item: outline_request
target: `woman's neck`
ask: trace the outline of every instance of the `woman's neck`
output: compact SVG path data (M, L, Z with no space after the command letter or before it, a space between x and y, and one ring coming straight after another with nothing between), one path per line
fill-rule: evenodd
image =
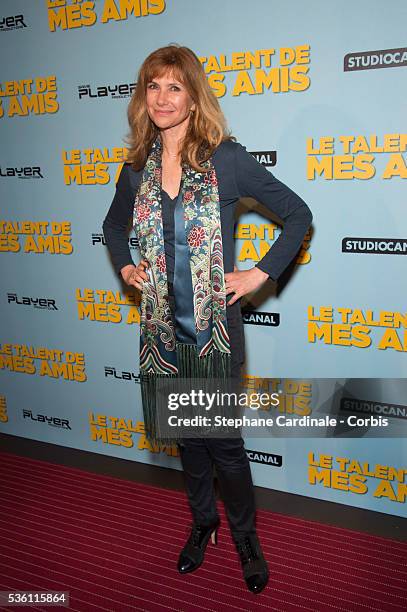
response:
M163 150L163 156L168 159L174 161L180 159L180 155L181 145L186 133L188 122L184 122L167 130L160 130L160 134Z
M162 153L163 157L171 160L175 160L179 159L180 155L180 150L181 140L175 135L166 134L163 130L161 133L162 149Z

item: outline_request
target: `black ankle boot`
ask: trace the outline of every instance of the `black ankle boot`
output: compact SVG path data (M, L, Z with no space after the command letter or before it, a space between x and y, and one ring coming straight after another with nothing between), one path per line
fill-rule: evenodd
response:
M260 593L265 587L269 578L269 572L267 564L263 555L261 547L256 534L247 534L245 535L233 538L237 549L242 567L244 579L249 590L254 593Z
M194 571L202 564L206 547L211 536L212 536L212 543L217 545L217 533L220 522L219 520L216 522L207 526L197 523L193 523L190 535L179 557L177 566L180 573L186 573Z

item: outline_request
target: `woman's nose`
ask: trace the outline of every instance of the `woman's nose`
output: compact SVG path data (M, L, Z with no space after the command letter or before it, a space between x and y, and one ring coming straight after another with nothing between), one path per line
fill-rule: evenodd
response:
M167 101L167 93L165 89L160 89L158 93L157 100L158 103L161 104L165 104Z

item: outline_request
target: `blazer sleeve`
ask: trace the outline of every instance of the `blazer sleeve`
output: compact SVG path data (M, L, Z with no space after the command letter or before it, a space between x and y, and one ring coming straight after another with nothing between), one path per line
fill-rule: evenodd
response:
M125 163L122 168L116 187L115 195L103 223L103 232L106 244L110 254L115 271L120 274L120 269L129 264L134 264L130 251L128 240L128 234L129 222L132 217L133 211L133 190L131 187L129 176L129 165Z
M238 191L240 197L252 197L265 206L285 223L278 238L265 255L255 266L268 274L273 280L277 280L282 273L298 253L306 233L312 222L312 214L306 203L286 185L280 181L251 155L241 143L236 143L235 152L235 178Z

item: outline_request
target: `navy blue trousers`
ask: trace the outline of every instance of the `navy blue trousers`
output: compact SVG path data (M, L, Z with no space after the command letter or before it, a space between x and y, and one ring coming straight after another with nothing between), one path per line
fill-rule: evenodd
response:
M242 437L232 438L195 438L181 439L178 445L185 478L186 490L194 521L206 525L214 523L218 518L214 485L214 475L213 471L215 466L221 493L232 534L237 537L245 533L255 533L255 500L250 466ZM244 361L244 334L240 306L237 302L227 309L228 328L231 350L231 376L240 380L242 365ZM181 341L185 341L184 336L187 335L182 327L188 318L183 311L184 317L176 320L175 314L176 310L173 285L169 282L169 300L177 331L181 331L183 335ZM189 313L190 327L194 329L193 315Z
M255 525L256 515L254 492L249 460L247 456L242 437L232 438L194 438L182 439L178 445L185 478L186 491L194 521L206 525L216 522L218 515L214 485L214 477L213 468L215 467L229 525L233 536L238 537L244 533L254 533L256 529ZM241 364L232 363L232 375L240 376Z
M238 537L244 533L255 533L255 505L253 485L250 466L244 446L243 438L223 438L184 439L178 445L185 477L186 489L189 502L194 521L206 525L215 522L218 516L214 486L213 464L215 466L226 513L232 534Z

